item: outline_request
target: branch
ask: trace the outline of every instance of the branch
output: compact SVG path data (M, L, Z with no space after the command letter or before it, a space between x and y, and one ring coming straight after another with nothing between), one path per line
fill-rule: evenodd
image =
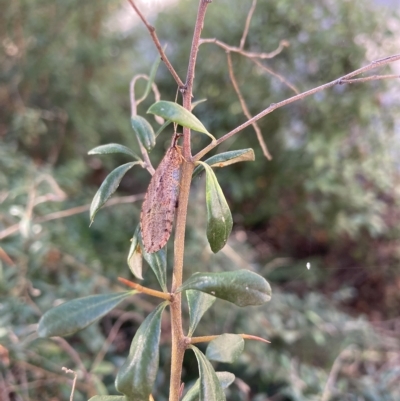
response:
M230 78L235 91L239 99L243 112L248 119L253 118L249 111L242 95L234 74L231 56L229 52L226 53L227 57L228 69ZM272 160L272 157L268 150L267 146L264 140L260 129L257 123L255 121L252 125L256 133L259 143L264 155L268 160Z
M209 342L219 337L221 335L209 335L211 336L207 336L195 337L187 338L188 344L193 344L205 342ZM253 340L262 342L266 343L270 343L271 342L267 340L257 336L246 334L237 334L240 336L244 339L249 340Z
M330 82L304 92L277 103L273 103L267 108L249 120L244 123L209 145L193 157L194 162L200 159L211 150L223 142L250 125L254 122L273 112L275 110L299 100L303 99L309 96L347 81L354 76L367 72L371 70L394 62L400 60L400 54L397 54L373 61L369 64Z
M90 204L84 205L68 209L61 211L50 213L46 215L38 217L33 219L32 223L41 223L62 218L68 217L73 215L82 213L90 210ZM121 197L116 197L109 200L103 207L108 207L117 204L127 203L131 203L135 202L144 198L144 194L140 194L138 195L133 195ZM0 232L0 240L5 238L18 232L20 228L20 222L7 228Z
M226 43L220 41L215 38L209 39L200 39L200 45L204 43L213 43L219 46L227 51L232 52L238 53L248 58L270 59L273 58L281 52L284 48L289 46L289 42L286 40L281 40L277 49L270 53L265 53L251 52L245 51L239 47L227 45Z
M256 8L257 0L253 0L252 6L251 7L248 13L246 20L245 26L242 37L241 39L239 48L242 49L244 48L245 43L248 33L251 20L252 17L255 9Z
M299 94L300 93L298 89L284 78L284 77L274 71L270 68L261 63L259 60L253 58L251 61L261 68L265 70L265 71L279 79L279 80L287 86L297 94Z
M121 277L118 277L118 281L138 291L139 292L159 298L169 301L172 301L173 297L171 294L162 292L145 287L144 287L139 284L126 279Z
M183 83L170 62L169 61L163 49L155 31L155 28L151 25L148 22L144 16L140 11L136 5L133 0L128 0L131 5L142 21L148 30L153 41L160 55L166 66L175 80L177 84L180 88L184 87L184 83Z

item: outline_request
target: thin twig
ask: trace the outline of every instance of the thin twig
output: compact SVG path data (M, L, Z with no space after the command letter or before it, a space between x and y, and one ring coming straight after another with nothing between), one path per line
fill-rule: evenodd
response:
M342 366L343 361L350 356L353 356L356 350L353 344L351 344L343 350L340 353L336 358L333 364L326 383L321 397L321 401L327 401L331 399L333 387Z
M140 318L140 314L133 312L126 312L119 316L117 320L113 325L108 335L96 357L92 364L90 368L90 372L93 372L96 368L101 362L106 354L110 346L115 339L121 327L125 321L130 320L134 320L134 317ZM138 321L141 323L144 320L142 319Z
M249 111L246 103L242 95L235 76L234 74L230 52L225 53L227 57L228 69L230 78L235 91L239 99L243 112L248 119L253 118ZM267 146L264 140L260 129L257 123L255 121L252 125L256 133L258 141L265 157L271 161L272 157L268 150Z
M252 6L251 7L249 11L247 16L245 25L244 29L240 43L239 49L243 50L245 43L249 30L250 25L252 17L256 7L257 1L258 0L253 0Z
M188 345L189 344L193 344L205 342L209 342L221 336L219 335L211 335L209 336L191 337L187 338ZM238 335L244 339L249 340L253 340L262 342L266 343L270 343L270 341L257 336L246 334L236 334Z
M263 64L258 60L253 58L252 61L253 62L258 66L277 78L283 83L287 86L297 94L299 94L300 93L298 89L284 78L284 77L274 71L269 67L268 67Z
M34 218L32 223L42 223L53 220L69 217L73 215L82 213L90 210L90 204L84 205L68 209L61 211L50 213L46 215ZM116 197L109 200L103 207L108 207L112 206L116 204L131 203L144 199L144 194L140 194L138 195L133 195L120 197ZM7 228L0 232L0 240L5 238L18 232L20 228L20 222Z
M77 379L77 375L78 376L76 372L72 370L65 367L63 367L62 370L66 373L70 373L74 375L74 377L71 391L70 400L71 401L73 401L74 393Z
M284 48L289 46L289 42L286 40L281 40L277 48L273 51L269 53L261 52L262 53L256 52L249 52L244 50L239 47L227 45L227 44L215 38L208 39L200 39L200 45L206 43L212 43L217 45L226 50L226 51L238 53L248 58L269 59L273 58L280 53L281 53Z
M171 294L162 292L145 287L144 287L139 284L126 279L121 277L118 277L118 281L119 281L125 285L130 287L144 294L150 295L159 298L169 301L172 301L173 297Z
M392 74L388 74L390 75L375 75L367 77L362 78L348 79L344 79L339 82L339 84L348 84L365 82L370 81L387 79L391 79L400 78L400 75Z
M184 87L184 84L178 75L170 62L167 57L156 34L155 29L152 25L150 25L144 16L140 11L136 5L133 0L128 0L129 2L148 30L153 41L161 57L177 84L180 88Z
M400 54L397 54L373 61L366 66L360 68L352 72L330 82L304 92L277 103L273 103L268 107L251 119L242 124L209 145L193 157L193 161L196 161L200 159L211 150L220 144L250 125L254 122L273 112L275 110L299 100L303 99L309 96L339 84L357 75L367 72L371 70L394 62L400 60Z
M131 113L131 117L136 116L137 112L137 105L138 103L136 102L134 89L136 81L140 78L144 78L148 76L142 74L136 76L131 80L130 85L130 93ZM154 174L155 170L153 167L151 162L147 151L143 145L139 138L137 138L137 139L141 153L145 163L145 167L149 172L152 176Z

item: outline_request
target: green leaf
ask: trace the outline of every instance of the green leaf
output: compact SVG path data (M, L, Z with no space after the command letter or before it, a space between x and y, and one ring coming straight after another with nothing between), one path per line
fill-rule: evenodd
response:
M111 144L102 145L94 148L88 152L89 155L102 154L106 154L121 153L126 154L133 157L134 158L139 161L142 161L140 157L134 152L126 146L114 143L109 143Z
M161 61L161 57L157 57L151 68L149 76L149 80L147 81L147 85L145 89L145 91L141 99L144 100L146 99L149 94L153 83L155 79L156 74Z
M219 362L231 363L235 362L243 351L244 347L244 342L243 338L239 335L233 334L222 334L215 339L210 342L207 348L206 353L207 359Z
M205 98L203 99L201 99L196 101L191 104L191 110L193 111L194 108L198 105L202 103L207 101L207 99Z
M226 401L225 395L223 391L222 387L214 370L211 364L204 355L196 346L190 345L190 348L195 352L196 358L198 362L199 372L199 401Z
M115 384L118 391L122 393L129 399L137 401L148 401L155 381L159 362L159 344L161 328L161 321L162 313L168 302L163 302L145 319L137 331L132 342L128 358L119 370Z
M90 208L90 219L92 224L95 216L98 211L106 202L112 195L117 189L123 177L129 169L138 164L141 164L141 162L131 162L122 165L113 170L105 179L98 190L93 199Z
M151 113L162 117L183 126L205 134L212 138L213 142L216 140L207 130L201 122L190 112L178 104L173 102L167 101L158 101L151 106L146 113Z
M201 291L212 295L216 297L233 303L241 307L253 305L261 305L267 302L271 299L271 289L269 283L261 276L248 270L237 270L239 271L212 273L195 273L178 288L178 292L190 289Z
M163 248L156 252L151 253L147 253L143 245L141 233L140 228L140 224L138 227L138 233L137 235L140 243L142 255L153 271L161 287L164 292L168 292L166 283L167 279L166 277L167 267L167 261L166 250L167 249Z
M225 167L232 164L245 161L254 161L255 157L253 149L249 148L248 149L244 149L232 151L224 152L213 156L206 160L205 161L208 165L215 168L218 167ZM195 169L193 173L193 177L197 176L204 168L202 165L198 165Z
M207 237L212 251L216 253L224 247L231 232L233 224L232 216L228 205L214 173L211 167L207 164L203 162L199 162L206 169L206 195L207 217Z
M137 278L141 280L143 279L142 272L142 259L143 257L142 252L142 248L140 244L140 226L138 225L132 238L131 243L130 249L128 254L127 261L129 267L133 275Z
M152 127L143 117L135 115L137 116L131 116L131 124L136 134L138 139L148 151L151 151L155 145L155 135Z
M212 305L216 299L215 297L199 291L193 290L187 290L186 295L188 303L190 319L190 322L188 336L192 336L199 322L204 314Z
M222 388L222 389L226 389L231 384L232 384L235 379L235 375L229 372L215 372ZM200 385L200 381L199 378L186 394L182 400L183 401L198 401L199 397Z
M126 397L124 396L118 396L108 395L98 396L98 395L90 398L89 401L128 401Z
M136 291L125 292L108 294L94 295L69 301L47 311L40 319L38 327L38 337L66 336L74 333L85 328L97 320L101 318L114 308L126 298L136 293Z
M171 121L167 120L157 131L155 134L156 139L160 133L169 125L171 124Z

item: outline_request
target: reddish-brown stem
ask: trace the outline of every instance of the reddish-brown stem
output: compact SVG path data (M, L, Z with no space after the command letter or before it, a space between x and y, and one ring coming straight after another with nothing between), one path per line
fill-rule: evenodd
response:
M162 292L145 287L144 287L139 284L126 279L121 277L118 277L118 281L119 281L123 284L132 288L138 291L139 292L159 298L170 301L172 301L173 297L171 294Z
M180 88L184 86L183 83L170 62L169 61L163 49L155 31L155 28L150 24L148 22L136 5L133 0L128 0L131 5L144 24L148 30L159 53L166 66Z
M177 214L176 223L174 247L174 263L173 272L172 290L173 294L182 283L186 221L190 187L194 165L191 161L190 130L187 128L183 128L183 156L185 160L183 163ZM183 333L182 324L181 293L175 295L170 307L171 313L171 331L172 335L171 344L171 369L169 401L178 401L180 396L182 366L184 353L186 348L186 340ZM199 4L192 44L189 60L186 83L182 91L184 108L191 111L191 101L193 88L193 84L200 37L208 4L208 0L199 0Z

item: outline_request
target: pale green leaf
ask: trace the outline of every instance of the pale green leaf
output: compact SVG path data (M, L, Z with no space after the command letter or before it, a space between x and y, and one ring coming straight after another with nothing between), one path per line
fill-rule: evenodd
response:
M127 147L126 146L114 143L110 143L110 144L101 145L97 147L94 148L87 153L90 155L101 154L105 154L122 153L131 156L137 160L142 161L140 157L133 151Z
M138 225L132 238L131 243L130 249L128 254L127 261L129 267L133 275L137 278L141 280L143 279L142 272L142 259L143 261L142 249L140 243L140 226Z
M105 395L98 395L90 398L89 401L128 401L128 399L124 396Z
M225 389L231 385L235 379L235 375L229 372L216 372L216 374L222 388L223 389ZM199 378L186 394L182 400L183 401L198 401L199 399L200 385L200 381Z
M204 126L192 113L176 103L168 101L158 101L151 106L146 113L151 113L162 117L183 126L205 134L212 138L213 142L215 139L207 130Z
M243 351L244 347L244 342L243 338L239 335L233 334L222 334L215 339L210 342L207 348L206 353L207 358L214 361L227 363L231 363L235 362Z

